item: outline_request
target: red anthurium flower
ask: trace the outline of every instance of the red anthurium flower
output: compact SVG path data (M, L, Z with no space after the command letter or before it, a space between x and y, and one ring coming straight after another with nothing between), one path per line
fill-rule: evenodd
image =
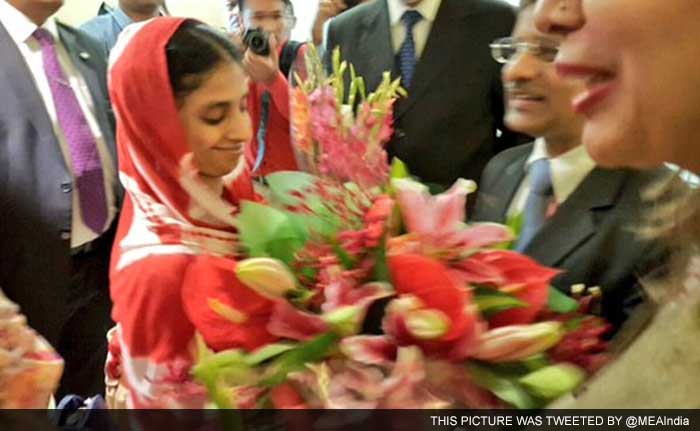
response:
M501 277L499 284L487 281L483 284L514 295L523 302L528 303L527 307L511 309L496 314L489 319L490 326L495 327L508 325L532 323L545 306L548 300L549 288L552 278L561 271L543 266L532 259L516 252L505 250L496 250L477 253L466 260L471 261L465 265L470 270L476 268L483 274L493 276L497 271Z
M453 358L455 349L466 355L469 349L464 346L476 341L478 329L477 317L472 308L470 292L463 287L460 279L453 274L451 270L436 260L420 255L395 255L388 258L390 272L399 298L390 304L384 326L386 332L394 338L399 345L418 344L428 355Z
M204 339L209 347L216 351L232 348L254 349L276 341L278 337L265 330L273 309L273 302L241 283L235 275L235 262L228 259L211 256L199 256L188 270L187 277L197 282L184 283L185 288L182 293L183 302L187 315Z

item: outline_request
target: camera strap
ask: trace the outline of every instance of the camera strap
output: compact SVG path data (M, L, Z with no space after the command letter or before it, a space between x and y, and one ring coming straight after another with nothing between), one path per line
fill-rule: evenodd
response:
M254 173L259 169L262 164L266 150L266 143L267 131L269 119L269 115L271 96L268 91L264 91L261 98L261 112L257 135L256 138L258 145L258 149L252 173Z
M293 65L296 60L297 55L300 49L304 44L303 42L291 41L290 39L284 46L280 54L279 67L285 78L289 79L289 75Z

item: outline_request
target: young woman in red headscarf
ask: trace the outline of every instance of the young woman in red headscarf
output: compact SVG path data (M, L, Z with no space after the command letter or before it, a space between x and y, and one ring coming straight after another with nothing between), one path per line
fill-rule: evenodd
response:
M265 329L272 306L271 302L242 285L234 276L238 247L234 217L242 201L256 198L243 156L244 146L251 138L251 124L246 105L248 85L239 54L227 39L208 27L193 21L173 18L157 18L143 25L123 47L118 47L110 74L110 93L118 119L117 133L121 181L127 193L112 258L111 291L114 304L113 317L118 326L111 347L112 361L107 364L108 377L118 375L130 394L129 406L195 408L204 406L206 392L190 376L195 335L199 333L210 348L217 350L236 347L250 350L275 340ZM216 314L209 305L213 299L239 316L235 323Z

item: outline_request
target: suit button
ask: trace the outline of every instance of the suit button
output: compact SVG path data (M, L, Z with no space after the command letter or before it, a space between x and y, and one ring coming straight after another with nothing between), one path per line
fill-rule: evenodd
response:
M71 238L71 232L67 231L62 231L60 235L60 238L63 240L70 240Z
M69 193L71 192L73 188L72 183L62 183L61 186L61 191L64 193Z

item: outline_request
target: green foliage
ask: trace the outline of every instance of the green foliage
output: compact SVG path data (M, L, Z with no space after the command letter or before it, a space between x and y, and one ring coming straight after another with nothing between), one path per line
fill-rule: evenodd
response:
M338 336L333 333L326 333L299 345L293 349L286 352L276 359L273 362L268 368L265 376L261 383L262 386L273 387L283 383L286 379L288 374L297 371L304 369L307 363L313 363L321 361L329 354L339 341Z
M495 372L486 365L472 361L467 364L466 367L470 375L478 385L492 392L495 396L516 408L521 409L531 409L541 407L542 402L535 397L521 384L516 376L511 376L504 373Z
M519 382L529 391L539 397L546 400L553 400L572 391L582 383L585 378L585 372L574 364L562 363L546 367L532 372L519 379Z
M478 308L480 313L487 319L497 313L510 309L526 307L528 304L522 301L513 295L493 289L487 288L477 287L474 292L474 301Z
M550 285L549 291L548 304L548 308L552 311L563 314L571 313L577 311L579 307L579 303L574 299L566 295L556 288Z

